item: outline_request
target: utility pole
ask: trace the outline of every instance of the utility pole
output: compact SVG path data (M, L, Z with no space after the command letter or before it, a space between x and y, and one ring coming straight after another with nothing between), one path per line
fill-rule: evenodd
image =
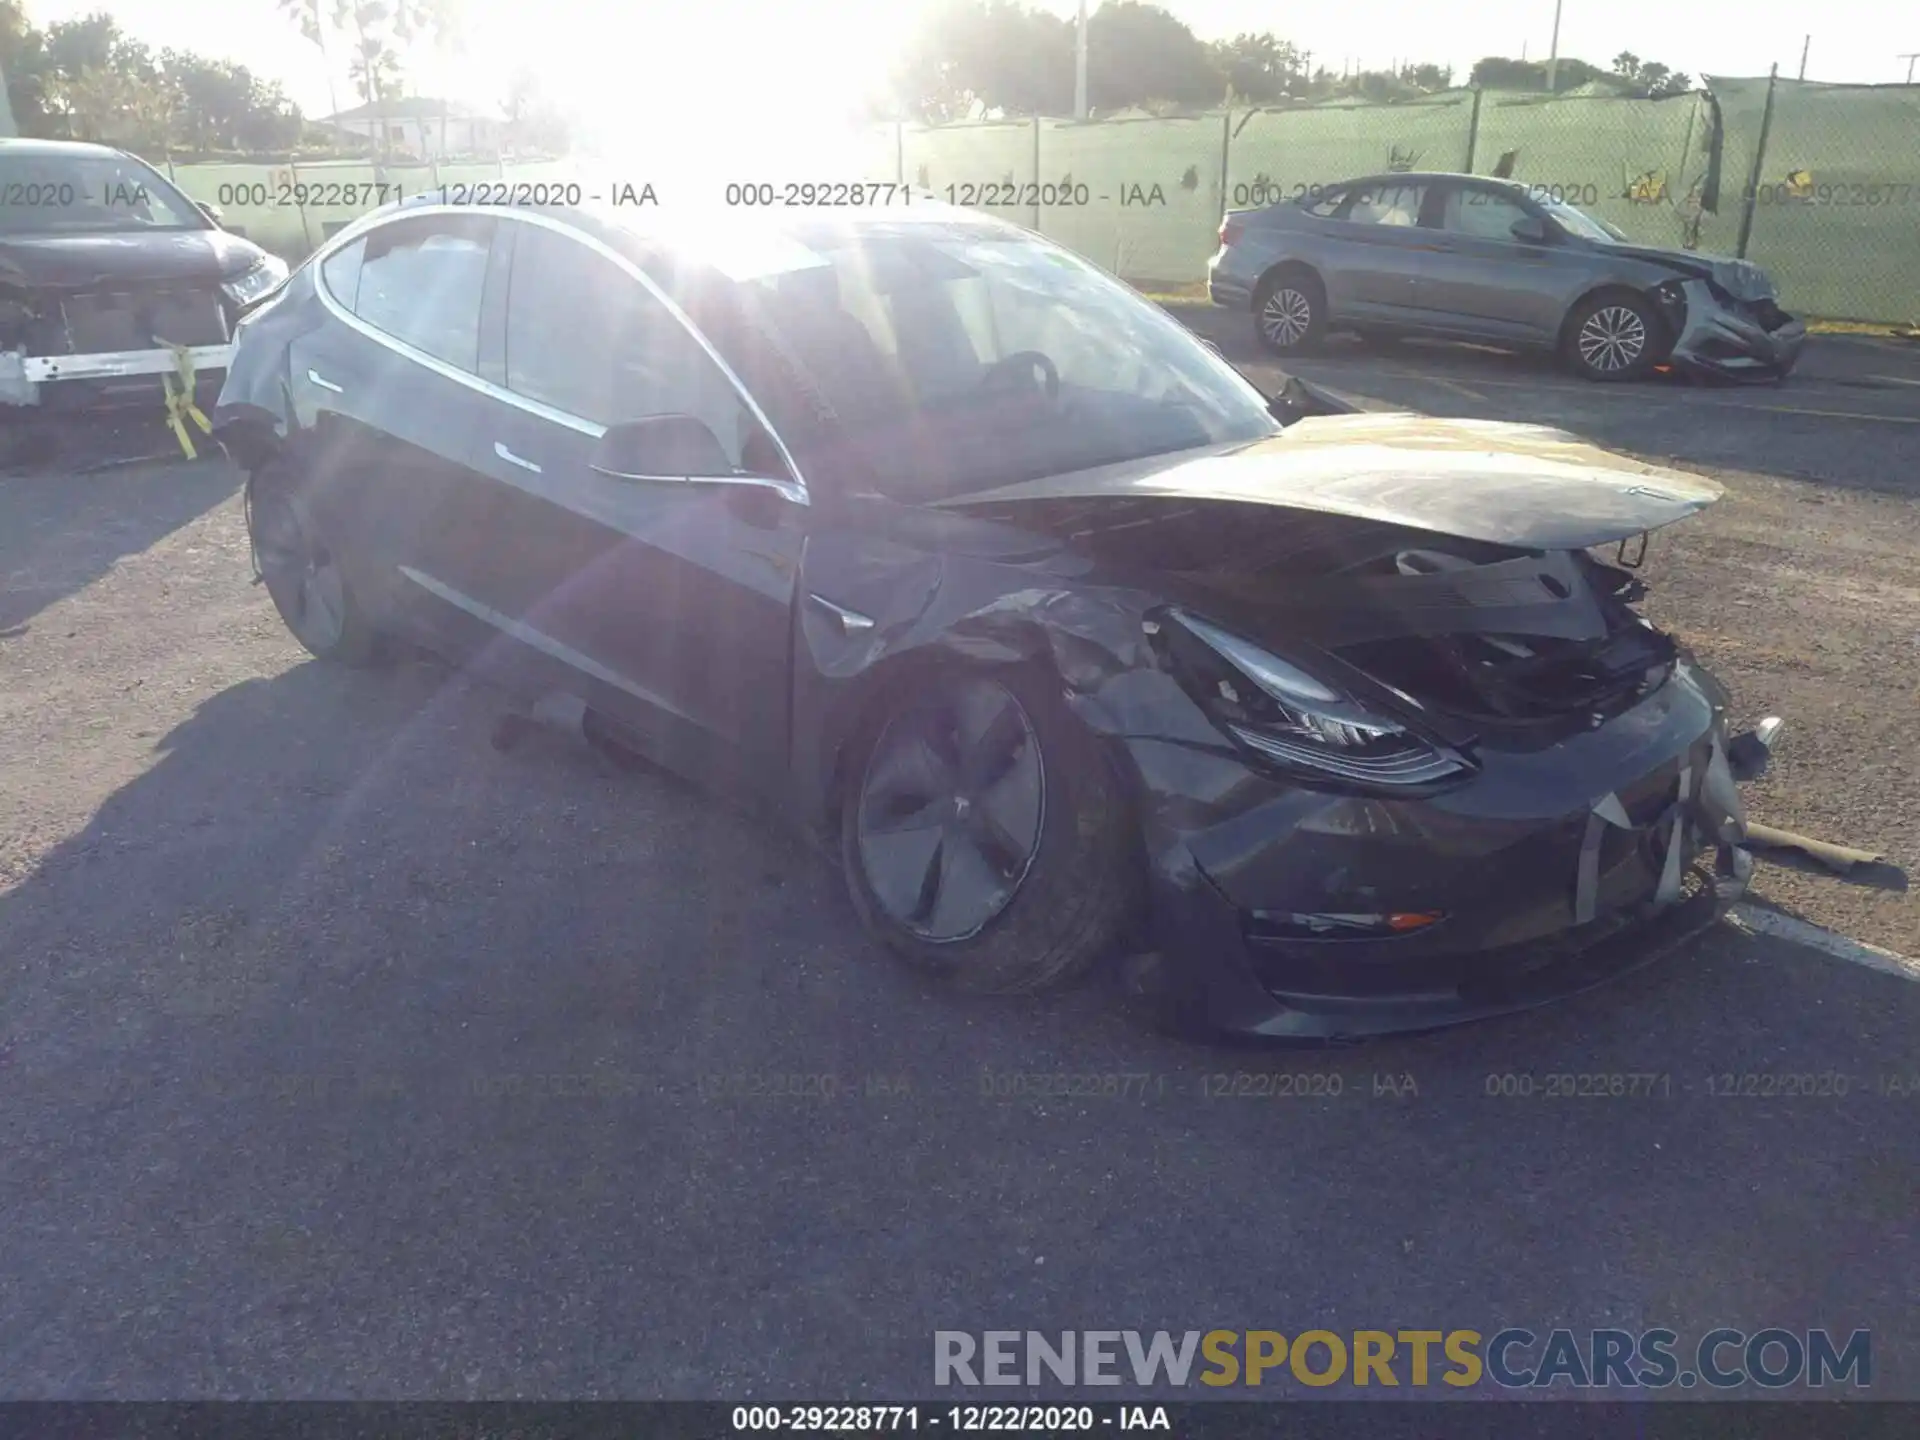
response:
M1806 73L1806 68L1811 37L1809 32L1805 38L1803 44L1803 49L1797 79L1804 81Z
M1914 63L1916 59L1920 59L1920 52L1913 52L1900 55L1895 58L1903 58L1908 60L1908 67L1906 79L1906 84L1912 84L1914 80Z
M1546 79L1547 90L1550 95L1556 93L1555 86L1557 67L1557 56L1558 36L1561 18L1562 0L1555 0L1555 7L1549 58L1547 62Z
M1075 72L1075 93L1074 110L1076 119L1084 121L1088 116L1087 73L1088 43L1088 17L1086 0L1079 1L1076 37Z

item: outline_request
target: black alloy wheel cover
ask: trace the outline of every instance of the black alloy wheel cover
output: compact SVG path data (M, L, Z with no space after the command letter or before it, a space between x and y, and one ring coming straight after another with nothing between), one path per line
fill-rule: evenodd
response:
M1045 777L1038 736L1018 697L988 676L969 676L937 687L892 717L874 742L858 798L856 842L866 884L880 910L919 940L937 945L959 942L978 934L1011 904L1038 853L1044 821Z
M302 641L323 651L340 642L345 626L344 580L330 554L307 534L290 502L275 498L257 506L256 544L262 576L289 626Z

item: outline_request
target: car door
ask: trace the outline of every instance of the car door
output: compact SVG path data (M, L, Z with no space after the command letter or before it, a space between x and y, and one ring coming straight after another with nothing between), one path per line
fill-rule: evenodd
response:
M1553 242L1558 232L1509 187L1458 182L1446 184L1423 218L1422 229L1432 242L1416 278L1414 302L1429 326L1490 338L1536 343L1553 343L1565 308L1569 266L1576 262L1573 253ZM1514 224L1529 220L1546 225L1547 241L1525 241L1513 235Z
M1431 247L1431 238L1417 226L1427 188L1425 182L1390 178L1355 183L1325 228L1329 243L1324 275L1331 312L1338 319L1403 321L1414 306L1414 281L1423 250Z
M593 469L599 439L609 425L656 415L689 413L706 424L741 471L766 469L764 428L743 392L678 311L624 258L579 231L528 219L509 222L514 234L504 311L502 384L514 399L491 414L478 438L480 464L493 480L491 563L485 595L529 678L575 694L620 723L657 759L694 774L740 773L757 784L784 772L794 592L807 509L794 476L780 476L789 498L762 484L616 478Z
M478 583L486 481L472 469L472 442L489 402L477 382L478 337L494 222L486 216L442 212L401 218L372 229L323 259L316 280L335 324L319 327L291 344L291 380L296 406L318 442L308 465L321 533L331 538L351 582L388 625L413 631L441 648L462 655L487 636L469 614L443 597Z

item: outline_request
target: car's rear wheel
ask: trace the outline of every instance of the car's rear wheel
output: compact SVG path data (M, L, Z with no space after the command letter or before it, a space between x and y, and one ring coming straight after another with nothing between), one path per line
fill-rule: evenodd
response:
M894 688L854 739L842 813L841 854L851 897L864 922L898 955L920 970L964 990L986 993L1030 992L1064 983L1085 971L1120 939L1134 914L1136 842L1118 781L1091 736L1065 707L1051 678L1034 669L949 671Z
M1569 319L1566 334L1566 357L1574 369L1586 378L1602 381L1633 380L1648 374L1661 355L1663 334L1660 320L1647 302L1627 292L1609 292L1585 300Z
M1258 337L1266 348L1280 355L1314 349L1324 337L1327 328L1325 291L1317 277L1302 267L1286 266L1264 278L1256 292L1253 306Z
M348 665L372 665L384 656L380 635L368 621L333 550L317 530L298 493L297 471L285 460L268 465L249 479L247 520L263 580L285 624L297 640L315 657Z

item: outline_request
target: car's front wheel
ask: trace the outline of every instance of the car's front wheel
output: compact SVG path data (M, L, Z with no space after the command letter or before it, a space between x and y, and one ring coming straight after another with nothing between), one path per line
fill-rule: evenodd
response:
M918 969L965 990L987 993L1029 992L1062 984L1085 971L1120 939L1134 916L1136 842L1118 781L1091 736L1060 700L1056 681L1036 670L955 670L893 689L854 739L842 811L841 850L849 891L862 920L896 953Z
M247 514L250 534L262 579L290 633L316 658L352 665L374 664L384 653L379 633L370 624L346 578L339 559L314 524L298 493L298 471L287 461L276 461L258 471L249 479Z
M1327 304L1324 288L1311 272L1296 266L1284 267L1262 280L1253 300L1257 332L1262 345L1276 353L1287 354L1313 349L1325 335Z
M1638 297L1621 291L1595 296L1582 303L1570 318L1566 333L1566 357L1576 372L1592 380L1609 381L1638 379L1648 373L1661 356L1662 324L1650 305Z

